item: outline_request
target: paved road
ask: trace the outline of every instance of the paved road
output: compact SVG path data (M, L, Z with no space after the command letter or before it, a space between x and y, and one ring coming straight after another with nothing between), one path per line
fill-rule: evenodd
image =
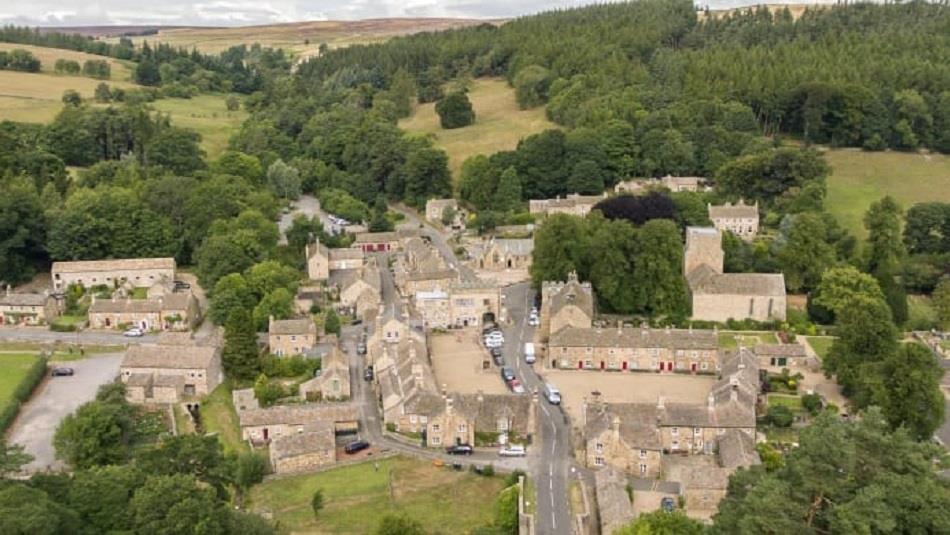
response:
M534 292L528 283L521 283L509 287L504 290L508 316L511 322L503 328L505 339L504 353L506 365L511 366L529 391L537 391L540 395L540 440L536 440L533 447L542 449L532 455L533 463L531 473L535 479L537 492L536 531L541 534L572 533L569 495L569 473L572 469L572 463L569 439L569 425L560 407L549 404L544 397L543 379L535 372L534 367L523 360L523 343L532 341L535 329L528 325L527 319L533 304Z
M55 332L43 327L11 327L5 326L0 328L0 340L21 341L26 341L42 343L52 343L56 342L107 345L120 345L156 342L156 335L147 335L140 337L124 337L121 333L114 331L96 331L88 330L70 333L66 332Z
M280 234L279 244L287 244L285 233L291 227L294 217L301 214L311 218L315 216L319 217L326 231L332 233L342 232L343 228L331 222L327 213L322 210L319 200L311 195L302 195L300 198L293 202L290 210L282 214L278 222L278 226Z
M60 421L82 404L93 399L99 386L113 381L118 373L123 354L106 354L71 362L67 364L75 370L75 375L71 377L48 377L37 389L30 400L22 407L8 434L8 442L21 444L35 459L24 467L25 471L37 471L49 468L57 469L63 467L61 462L55 460L53 445L53 436Z
M390 209L403 214L406 218L404 225L408 225L412 227L419 227L421 224L423 235L429 238L431 242L441 254L448 266L457 268L460 274L461 280L468 282L478 280L473 270L459 262L454 253L453 249L448 242L448 236L441 230L436 228L427 222L421 221L417 214L412 210L404 206L398 205L390 205Z

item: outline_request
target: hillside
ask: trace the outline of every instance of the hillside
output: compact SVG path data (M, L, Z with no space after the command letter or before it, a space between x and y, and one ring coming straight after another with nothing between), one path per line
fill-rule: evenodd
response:
M264 46L284 48L304 57L315 54L320 44L325 42L331 49L361 43L379 42L395 36L465 27L486 23L498 23L503 22L475 19L433 18L394 18L390 19L371 19L352 21L314 21L267 25L223 28L183 28L159 29L158 34L132 38L137 44L143 41L167 43L171 45L189 48L195 47L204 53L216 53L235 45L259 43Z
M92 98L95 88L103 81L81 76L62 76L44 73L29 73L9 71L0 71L0 121L7 120L35 123L46 123L52 120L62 107L61 97L65 91L71 89L76 91L86 98ZM111 86L125 88L136 87L131 82L109 82Z
M111 68L111 81L129 81L131 77L131 71L134 64L107 57L70 50L46 47L0 42L0 51L9 51L15 49L21 49L29 51L42 62L41 73L54 73L55 63L60 59L76 61L81 65L88 60L104 60L108 62Z
M489 155L503 150L513 150L521 139L529 135L557 126L546 119L543 107L521 111L515 100L514 92L503 79L479 79L473 82L469 95L476 115L476 124L463 128L447 130L441 128L433 103L419 105L414 108L412 115L399 123L399 127L409 132L433 135L436 141L435 145L445 151L449 158L449 167L456 180L462 164L468 157L479 154Z

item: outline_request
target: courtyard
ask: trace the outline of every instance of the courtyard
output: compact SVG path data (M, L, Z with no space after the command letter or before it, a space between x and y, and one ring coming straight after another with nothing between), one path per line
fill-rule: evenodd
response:
M666 402L705 403L709 392L716 379L713 375L698 375L645 373L631 373L561 370L547 370L542 373L545 382L553 385L561 392L563 409L576 427L582 420L582 415L584 399L590 396L593 391L600 391L602 401L615 403L620 402L655 403L661 395Z
M432 366L439 388L451 392L470 394L481 392L485 394L505 394L509 391L500 376L498 368L491 364L487 369L483 368L485 362L492 362L487 350L481 346L478 329L464 329L442 334L433 333L430 337Z

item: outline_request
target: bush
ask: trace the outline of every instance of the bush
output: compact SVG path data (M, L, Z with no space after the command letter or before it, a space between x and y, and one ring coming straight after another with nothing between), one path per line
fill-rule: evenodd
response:
M475 122L475 115L470 101L465 93L461 92L454 92L447 95L436 103L435 109L440 118L440 124L443 129L453 129L468 126Z
M803 408L809 412L812 416L817 415L822 408L822 401L820 396L816 394L807 394L802 396L801 400Z
M75 324L70 324L58 323L54 322L49 325L49 330L56 332L74 332L78 330L77 325Z
M508 487L515 485L518 483L519 478L526 475L524 471L519 469L512 472L506 476L505 481L505 486Z
M774 426L783 428L790 427L794 419L794 415L789 407L782 405L776 405L768 408L767 420Z
M261 363L262 367L262 372L269 377L278 377L289 378L298 377L303 375L312 376L316 370L320 368L320 361L315 359L310 359L302 356L282 357L269 356L263 358Z
M37 359L24 376L13 392L8 405L0 414L0 430L6 430L15 418L18 412L20 405L29 398L33 391L45 376L48 364L48 357L42 356Z

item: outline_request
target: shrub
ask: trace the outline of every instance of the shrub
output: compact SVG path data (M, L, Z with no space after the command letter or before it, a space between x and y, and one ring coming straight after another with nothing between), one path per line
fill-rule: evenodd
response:
M822 407L822 401L820 396L816 394L807 394L801 397L802 406L813 416L818 414Z
M524 471L519 469L512 472L506 476L505 481L505 486L509 487L518 483L519 477L526 475Z
M790 427L794 419L794 416L791 410L787 406L781 405L774 405L776 406L769 407L767 415L768 421L773 425L777 427Z
M261 363L263 373L269 377L282 377L287 378L298 377L303 375L312 376L316 370L320 368L320 361L314 359L310 359L299 355L290 357L282 357L268 356L263 358Z
M475 122L475 115L470 101L465 93L456 91L447 95L436 103L435 109L440 118L440 124L443 129L454 129L470 125Z
M18 412L20 405L29 398L35 388L42 380L46 374L48 362L48 358L44 356L40 356L32 365L16 387L13 392L8 405L0 414L0 430L6 430L15 418Z

